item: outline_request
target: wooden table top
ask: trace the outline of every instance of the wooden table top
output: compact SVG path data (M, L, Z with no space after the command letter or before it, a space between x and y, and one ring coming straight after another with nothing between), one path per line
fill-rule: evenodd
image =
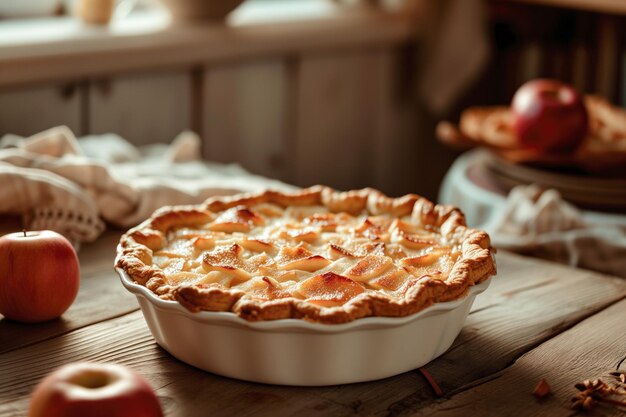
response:
M82 282L78 298L62 319L38 325L22 325L0 318L0 416L25 416L31 391L42 377L63 364L78 361L114 362L130 366L146 377L155 389L167 416L274 416L291 415L314 416L416 416L436 414L440 416L504 416L570 416L570 399L577 393L574 384L585 379L604 378L626 357L626 280L502 252L497 255L499 273L488 290L478 297L463 330L449 351L425 367L446 394L438 399L421 373L417 370L379 381L339 386L308 388L273 386L239 381L207 373L176 360L155 343L140 312L135 298L123 288L113 270L114 248L120 235L110 232L95 243L86 245L80 251ZM531 392L542 377L551 385L553 394L542 400L535 399ZM624 409L601 407L598 415L623 415Z

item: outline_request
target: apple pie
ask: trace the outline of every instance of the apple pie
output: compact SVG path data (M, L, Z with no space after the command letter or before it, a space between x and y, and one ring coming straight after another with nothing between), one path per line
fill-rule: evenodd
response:
M250 321L294 318L323 323L342 323L369 316L406 316L417 312L435 303L454 300L464 296L470 287L495 275L496 268L487 233L466 227L463 214L455 207L436 205L417 195L390 198L373 189L338 192L327 187L317 186L289 194L277 191L213 198L198 206L164 207L143 223L124 234L118 247L117 267L121 268L138 284L146 287L161 299L178 302L191 311L228 311Z

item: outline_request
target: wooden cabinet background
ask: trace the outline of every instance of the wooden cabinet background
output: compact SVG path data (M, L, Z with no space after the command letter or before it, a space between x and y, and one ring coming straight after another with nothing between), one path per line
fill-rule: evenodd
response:
M181 70L172 72L153 73L98 79L90 83L89 92L89 103L86 109L88 113L88 133L116 133L133 143L139 145L160 142L170 142L179 132L190 128L191 112L191 78L188 71Z
M65 83L46 86L39 86L20 89L10 89L0 92L0 136L6 133L10 133L22 136L29 136L54 126L61 125L66 125L76 132L81 132L81 87L74 83Z
M417 177L415 173L417 146L414 129L414 111L410 101L399 95L398 82L400 48L388 46L376 48L318 51L301 55L281 55L248 60L218 63L160 71L141 72L78 80L69 83L16 90L0 90L0 134L11 133L29 135L59 124L66 124L78 135L113 132L138 145L156 142L167 143L185 129L197 130L203 139L203 156L208 160L240 164L252 172L304 186L322 183L341 189L374 186L393 194L415 191Z
M202 82L202 115L199 128L204 138L204 158L220 162L236 162L241 164L247 169L257 174L280 179L289 180L292 166L290 159L289 126L291 115L289 65L285 59L272 59L255 62L225 65L206 69L203 73Z

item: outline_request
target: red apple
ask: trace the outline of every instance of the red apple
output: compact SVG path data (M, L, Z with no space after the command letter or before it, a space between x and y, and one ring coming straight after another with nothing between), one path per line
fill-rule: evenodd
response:
M162 417L163 415L159 402L154 392L145 379L127 367L114 364L82 363L74 363L60 368L43 379L35 389L32 395L28 417Z
M6 235L0 238L0 313L12 320L27 323L41 322L57 318L67 310L74 300L78 292L80 279L78 258L75 251L69 241L61 235L52 231L29 231Z
M527 82L518 89L514 96L512 103L512 109L514 116L514 129L520 143L523 147L545 152L566 152L575 150L582 142L587 134L588 124L588 115L581 96L573 87L556 80L538 79Z

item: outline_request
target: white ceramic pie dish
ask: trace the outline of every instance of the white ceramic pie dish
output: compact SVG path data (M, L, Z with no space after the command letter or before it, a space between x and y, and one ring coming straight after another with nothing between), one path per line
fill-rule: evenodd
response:
M442 354L450 347L462 328L475 298L488 287L491 278L478 285L471 287L464 298L448 302L437 303L415 314L404 317L367 317L343 324L320 324L297 319L252 322L245 320L230 312L191 312L177 302L162 300L144 286L135 283L123 269L115 268L125 288L136 296L149 328L157 343L179 360L201 369L224 376L261 383L303 386L320 386L361 382L385 378L421 367Z

